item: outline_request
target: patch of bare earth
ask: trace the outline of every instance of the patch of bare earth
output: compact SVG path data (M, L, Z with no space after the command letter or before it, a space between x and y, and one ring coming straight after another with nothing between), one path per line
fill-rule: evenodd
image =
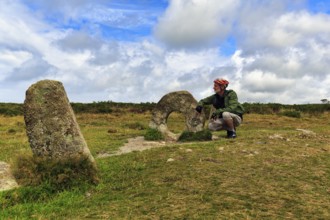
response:
M153 148L163 147L167 144L166 143L165 141L146 141L143 136L139 136L137 137L128 139L128 142L123 146L119 148L119 150L114 153L110 154L111 153L102 153L97 155L97 158L101 158L119 155L129 153L135 151L141 151Z
M18 185L15 179L12 175L10 171L10 167L7 163L0 161L0 191L8 190L13 188L18 187Z

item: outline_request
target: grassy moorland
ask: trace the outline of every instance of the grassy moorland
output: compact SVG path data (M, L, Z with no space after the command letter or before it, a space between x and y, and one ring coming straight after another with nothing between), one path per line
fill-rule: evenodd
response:
M54 192L45 187L25 187L0 193L1 214L0 219L330 219L330 112L325 112L318 114L302 114L300 118L283 116L275 114L246 114L242 126L238 128L238 138L231 140L224 138L225 132L214 132L220 139L208 142L168 143L165 147L104 158L97 158L98 154L114 152L130 138L143 135L150 119L150 111L137 112L124 110L100 114L92 114L80 113L76 115L80 127L99 168L101 182L97 186L85 185L67 190ZM14 158L21 154L31 154L27 140L22 116L0 116L0 161L14 163ZM184 126L183 117L179 114L171 114L168 124L171 130L177 133L181 132Z

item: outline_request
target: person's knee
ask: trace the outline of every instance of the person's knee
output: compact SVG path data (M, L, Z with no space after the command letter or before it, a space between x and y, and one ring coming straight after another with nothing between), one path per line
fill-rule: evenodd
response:
M225 120L232 119L230 112L223 112L222 115L223 119Z
M242 122L242 121L241 117L235 114L232 115L232 116L234 124L236 127L240 125Z
M239 127L240 126L240 122L234 121L234 125L235 127Z
M241 118L237 117L238 118L234 118L234 123L235 127L238 127L242 122Z

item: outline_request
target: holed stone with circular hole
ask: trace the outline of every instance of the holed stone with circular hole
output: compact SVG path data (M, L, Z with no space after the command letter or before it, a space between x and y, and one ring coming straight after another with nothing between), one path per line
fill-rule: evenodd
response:
M149 127L153 128L158 130L164 134L166 139L175 140L177 139L176 135L169 131L167 124L167 120L169 116L172 112L177 112L181 113L185 116L185 120L186 130L189 131L195 132L203 130L204 125L205 121L205 117L204 112L200 113L196 112L197 101L194 98L188 91L178 91L169 93L162 97L155 107L152 112L152 118L149 124Z

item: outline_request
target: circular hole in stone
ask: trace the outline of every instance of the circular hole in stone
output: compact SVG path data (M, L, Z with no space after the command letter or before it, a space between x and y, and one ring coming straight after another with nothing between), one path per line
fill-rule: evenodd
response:
M170 131L175 134L179 134L183 132L186 128L185 116L181 113L177 112L173 112L168 116L167 121L167 126L169 130Z

